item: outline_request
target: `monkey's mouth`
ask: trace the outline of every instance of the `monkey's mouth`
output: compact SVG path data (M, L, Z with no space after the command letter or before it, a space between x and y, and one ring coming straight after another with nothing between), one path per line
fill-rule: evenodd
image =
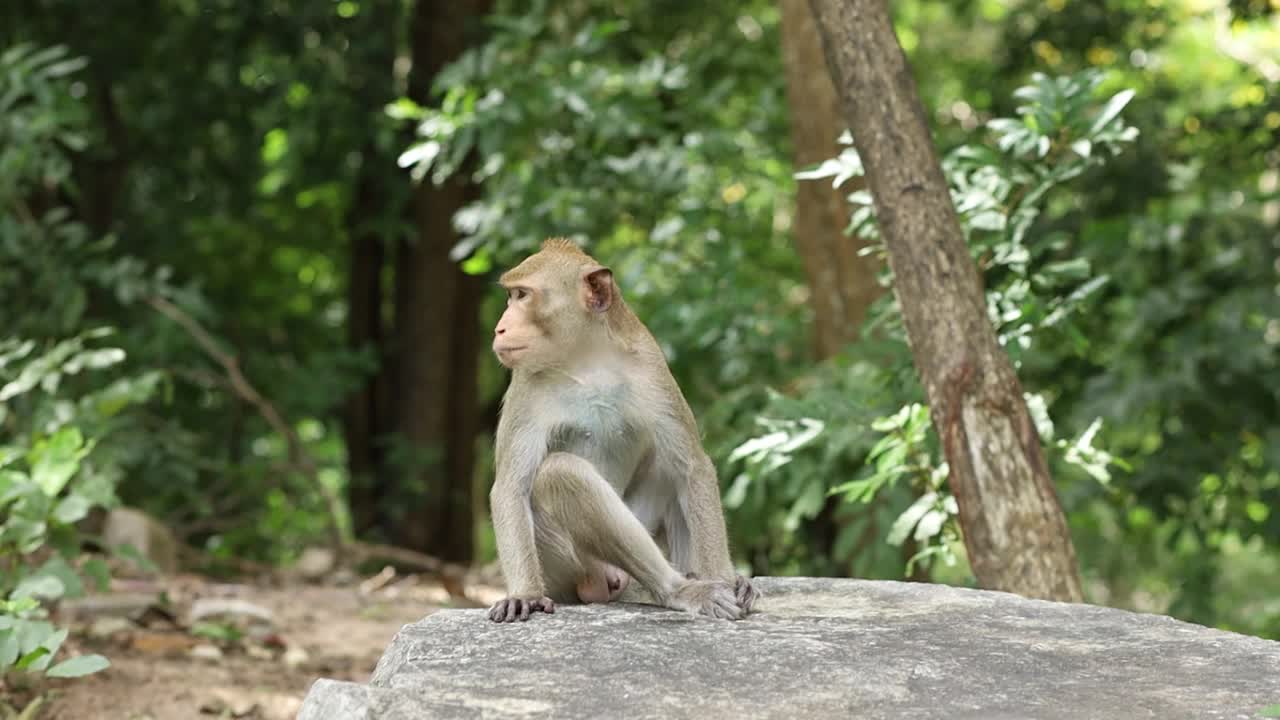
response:
M495 345L493 349L500 363L506 367L510 368L515 360L515 355L520 352L526 350L528 346L499 346Z

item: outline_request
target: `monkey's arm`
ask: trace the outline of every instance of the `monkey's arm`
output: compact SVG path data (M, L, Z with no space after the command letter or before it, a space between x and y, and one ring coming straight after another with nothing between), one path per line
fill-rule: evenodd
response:
M728 549L727 535L719 493L719 486L714 465L706 454L701 452L700 459L695 461L687 490L690 509L697 507L703 508L701 512L685 512L689 528L693 571L701 577L712 578L732 584L738 605L745 614L750 613L760 596L748 578L735 572Z
M499 443L503 451L497 465L495 481L490 493L491 513L498 553L509 596L513 598L542 598L546 593L543 574L535 543L535 533L531 507L532 482L542 458L533 442L519 442L526 438L503 438L506 442Z
M699 449L692 460L686 487L685 516L689 530L691 550L691 570L699 577L734 582L735 574L728 548L727 533L722 508L716 471L709 457Z

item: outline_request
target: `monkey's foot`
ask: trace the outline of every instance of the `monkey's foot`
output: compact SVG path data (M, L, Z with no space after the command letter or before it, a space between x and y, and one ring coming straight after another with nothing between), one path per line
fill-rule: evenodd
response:
M721 581L687 580L674 590L669 601L669 607L719 619L738 620L743 613L737 602L734 585Z
M742 575L737 575L735 582L735 593L737 605L741 610L744 617L752 611L755 602L762 596L760 592L755 589L750 579Z
M544 612L550 614L554 613L554 603L549 597L533 598L506 598L495 603L491 608L488 616L491 621L502 622L527 621L532 612Z

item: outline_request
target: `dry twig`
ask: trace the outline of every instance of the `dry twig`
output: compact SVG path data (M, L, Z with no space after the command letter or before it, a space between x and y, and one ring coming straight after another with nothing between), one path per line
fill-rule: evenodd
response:
M244 375L235 356L225 352L197 320L165 298L153 295L146 299L149 305L185 329L205 352L223 368L230 387L238 396L253 406L273 429L286 439L291 462L303 472L325 500L329 514L330 530L336 550L341 554L350 548L352 541L346 530L344 506L336 491L324 484L319 477L318 466L291 425L286 423L275 406L263 397Z

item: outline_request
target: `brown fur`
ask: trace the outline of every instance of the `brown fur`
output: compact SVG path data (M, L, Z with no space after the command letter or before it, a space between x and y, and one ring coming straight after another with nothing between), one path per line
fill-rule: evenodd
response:
M567 239L546 240L541 250L501 277L512 298L495 331L494 350L513 373L496 436L496 479L490 495L495 532L510 596L491 609L492 620L526 619L531 612L553 610L555 601L606 601L644 591L656 604L720 618L736 619L749 612L757 595L748 580L735 574L729 555L715 469L700 444L696 423L652 335L627 305L608 270ZM662 537L668 558L653 538Z

